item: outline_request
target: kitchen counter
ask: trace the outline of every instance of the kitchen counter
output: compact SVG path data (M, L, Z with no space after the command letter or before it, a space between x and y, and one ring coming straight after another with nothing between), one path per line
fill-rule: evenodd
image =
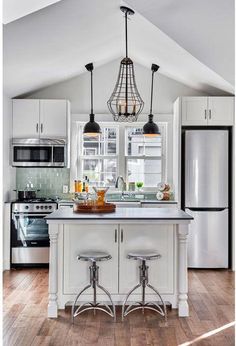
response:
M59 309L64 309L67 304L71 304L80 290L85 286L88 280L88 262L77 261L77 257L79 253L90 250L110 252L111 260L99 263L101 284L111 292L113 300L116 305L121 305L126 294L139 281L137 267L139 262L126 259L129 251L145 250L158 252L162 256L158 261L149 261L150 275L150 282L160 291L164 300L170 303L173 308L178 308L178 316L183 317L189 315L188 301L187 264L187 245L188 227L192 217L183 211L176 208L117 208L116 212L108 214L96 214L74 213L72 208L60 208L46 217L49 226L50 248L48 318L57 318ZM86 298L81 295L80 302L92 299L92 292L88 290ZM147 290L147 301L151 301L156 298ZM99 292L99 301L106 303L106 297Z
M179 209L167 208L161 208L157 209L149 208L142 209L134 208L117 208L114 213L78 213L73 212L73 208L61 208L46 216L46 218L49 222L53 220L81 220L79 221L88 220L90 221L95 220L114 220L118 221L123 220L139 220L137 221L146 220L153 220L157 221L161 220L170 221L173 223L180 220L184 221L188 221L194 219L190 215Z

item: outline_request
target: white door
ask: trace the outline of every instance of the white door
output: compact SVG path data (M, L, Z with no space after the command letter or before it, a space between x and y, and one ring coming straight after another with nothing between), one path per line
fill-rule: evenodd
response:
M232 126L234 123L234 97L209 97L208 108L209 108L208 125L213 125L218 126L216 125L227 126Z
M148 250L158 252L162 256L159 260L148 261L149 271L149 280L150 284L157 288L162 293L169 294L173 293L174 288L174 284L173 280L174 276L174 234L173 225L126 225L120 226L120 264L119 287L119 294L127 294L133 287L139 283L139 269L140 261L132 260L127 258L128 253L134 251L136 252L140 250ZM147 293L153 293L148 288ZM138 289L135 294L140 293Z
M207 110L208 102L207 97L183 97L182 102L182 125L207 125Z
M13 138L39 138L39 100L27 99L14 99L13 102Z
M40 138L65 138L67 135L67 100L40 100Z
M99 278L100 284L106 288L111 293L118 293L118 237L116 237L118 229L118 225L102 225L96 224L92 225L84 224L80 225L76 224L74 225L65 225L64 228L64 285L64 294L76 294L86 286L89 282L89 268L90 262L88 262L77 260L77 256L82 252L86 252L91 250L108 252L112 257L112 259L107 261L98 262L99 270ZM85 292L85 294L92 294L92 290L90 289ZM97 294L101 294L100 289Z

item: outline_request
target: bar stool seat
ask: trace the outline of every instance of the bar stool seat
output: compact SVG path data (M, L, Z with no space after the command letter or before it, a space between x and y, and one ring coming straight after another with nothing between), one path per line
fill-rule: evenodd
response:
M93 251L89 251L87 252L81 253L81 254L77 256L78 261L79 260L95 262L109 260L113 257L111 255L105 252Z
M88 252L80 253L77 257L78 260L86 261L90 261L91 265L89 266L90 274L90 283L82 289L76 297L74 303L72 307L72 323L74 323L74 318L85 311L93 310L95 315L95 310L99 310L104 312L115 319L114 320L115 322L116 318L115 306L113 302L110 294L104 287L99 284L99 268L96 263L103 261L109 260L113 257L111 255L105 252L95 251L86 251ZM93 302L86 302L77 307L77 303L80 296L89 288L93 289ZM111 306L97 302L97 288L99 288L102 292L106 294L109 299Z
M125 316L134 311L142 308L142 312L144 313L144 309L148 309L157 312L165 318L165 321L167 321L167 316L166 305L157 289L150 284L149 285L148 270L148 266L146 265L146 261L151 260L157 260L161 258L160 254L154 251L145 251L137 251L128 253L127 258L135 260L140 260L141 263L139 267L139 283L135 287L130 290L126 296L122 306L122 322ZM128 305L126 309L126 304L130 296L136 289L141 288L142 300L129 305ZM146 286L150 289L157 295L161 302L151 301L145 302L145 296Z
M161 255L157 253L148 251L141 251L137 252L130 252L127 256L128 259L141 260L155 260L161 258Z

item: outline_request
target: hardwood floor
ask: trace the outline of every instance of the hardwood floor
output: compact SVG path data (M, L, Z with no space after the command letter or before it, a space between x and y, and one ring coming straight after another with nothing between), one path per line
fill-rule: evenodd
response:
M70 323L70 309L60 311L60 317L56 320L46 318L48 278L46 269L23 269L4 272L3 341L3 346L52 345L72 345L131 346L173 346L177 345L186 346L190 345L205 346L223 346L234 345L234 273L223 270L189 270L189 292L190 318L178 318L176 310L168 311L168 321L166 325L160 316L152 312L147 312L143 315L138 311L130 314L122 324L120 318L120 308L117 312L118 320L115 324L108 316L99 312L94 316L92 312L87 312L76 318L75 326Z

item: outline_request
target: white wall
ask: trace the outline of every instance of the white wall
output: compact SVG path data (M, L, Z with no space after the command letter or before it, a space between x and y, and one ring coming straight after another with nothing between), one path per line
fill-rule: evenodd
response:
M85 73L73 78L60 83L49 86L37 92L32 93L27 97L34 98L64 98L71 101L71 112L74 114L85 114L90 112L90 77L88 72ZM173 113L173 102L180 96L188 96L207 95L204 93L193 89L162 75L158 71L155 76L153 109L154 113L166 113L168 114ZM94 69L94 113L108 113L107 102L114 88L118 74L120 60L116 60ZM151 70L136 63L134 65L135 69L136 81L140 94L145 103L143 113L149 113ZM150 68L152 62L150 60Z
M15 187L15 168L11 167L10 164L10 144L12 133L12 102L10 98L6 95L4 93L3 98L3 202L5 202L10 201L14 194L12 191Z
M3 128L2 145L2 183L3 187L2 196L2 205L3 207L1 211L2 215L1 219L2 221L1 228L2 226L3 262L3 270L10 269L10 204L4 204L11 200L14 196L13 190L15 187L15 168L10 167L10 143L12 132L12 104L11 100L7 95L3 94L3 109L2 124Z
M168 169L167 176L168 181L172 184L173 178L173 169L172 140L173 136L172 127L173 103L179 96L193 96L206 95L205 93L198 91L164 76L158 72L155 74L154 85L153 112L156 120L168 122L168 160L167 165ZM46 98L59 99L61 98L70 100L71 104L71 111L74 116L71 121L75 119L85 121L89 118L83 114L90 114L90 76L88 72L73 78L60 83L49 86L38 91L24 96L31 98ZM120 59L110 62L103 66L94 69L94 111L96 115L96 121L113 121L112 117L109 113L107 106L107 102L114 88L118 75ZM138 120L142 122L147 120L147 114L149 113L150 101L151 68L150 70L143 66L135 63L135 73L137 86L141 96L145 103L143 111Z

